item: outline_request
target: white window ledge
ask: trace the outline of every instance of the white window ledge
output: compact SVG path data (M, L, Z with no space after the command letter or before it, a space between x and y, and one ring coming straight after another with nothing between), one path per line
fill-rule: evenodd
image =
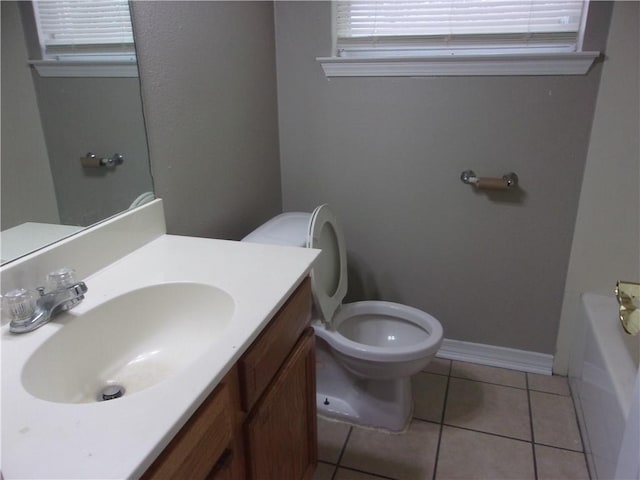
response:
M99 62L75 61L30 60L29 64L33 65L41 77L128 77L126 78L138 77L138 68L135 60Z
M414 57L347 58L343 57L319 57L315 60L320 61L326 77L385 77L460 76L503 76L526 75L532 76L543 75L583 75L587 73L595 59L599 56L599 52L575 52L571 53L499 54L464 55L441 55Z

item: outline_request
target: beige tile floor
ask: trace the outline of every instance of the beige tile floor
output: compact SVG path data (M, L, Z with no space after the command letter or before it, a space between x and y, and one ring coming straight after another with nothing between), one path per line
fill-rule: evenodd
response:
M508 479L589 479L582 443L567 382L564 377L538 375L454 361L435 359L425 370L413 378L414 398L414 417L406 432L394 434L356 427L320 418L318 422L319 464L314 479L319 480L360 480L393 479L402 480L489 479L493 480Z

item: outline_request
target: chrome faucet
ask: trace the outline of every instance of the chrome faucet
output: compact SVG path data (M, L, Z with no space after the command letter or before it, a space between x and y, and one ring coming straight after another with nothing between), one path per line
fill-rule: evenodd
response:
M22 288L13 290L5 294L3 298L4 306L8 307L11 316L10 331L14 333L24 333L32 331L47 323L59 313L70 310L82 301L88 289L84 281L76 282L74 278L74 270L65 268L48 273L47 280L48 292L45 287L37 287L38 293Z

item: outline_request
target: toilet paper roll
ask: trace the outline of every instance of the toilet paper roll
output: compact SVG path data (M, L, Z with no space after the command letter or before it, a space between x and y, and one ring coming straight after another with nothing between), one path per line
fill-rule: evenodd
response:
M94 168L101 167L103 166L102 159L101 159L94 155L95 156L89 156L81 157L80 159L82 167L87 168Z
M490 190L505 190L509 189L509 184L508 180L503 178L487 177L480 177L474 185L479 189Z

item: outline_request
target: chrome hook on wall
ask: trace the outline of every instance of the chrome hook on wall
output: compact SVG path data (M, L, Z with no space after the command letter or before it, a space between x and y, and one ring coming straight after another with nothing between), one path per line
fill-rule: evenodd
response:
M89 152L85 156L80 158L81 164L84 168L90 168L105 167L112 168L119 165L123 164L124 160L124 156L122 154L116 153L111 157L97 157L94 153Z
M477 177L473 170L467 170L462 172L460 178L463 183L475 185L474 186L479 189L496 190L506 190L516 188L519 180L517 174L513 172L508 173L502 176L502 178L494 177Z

